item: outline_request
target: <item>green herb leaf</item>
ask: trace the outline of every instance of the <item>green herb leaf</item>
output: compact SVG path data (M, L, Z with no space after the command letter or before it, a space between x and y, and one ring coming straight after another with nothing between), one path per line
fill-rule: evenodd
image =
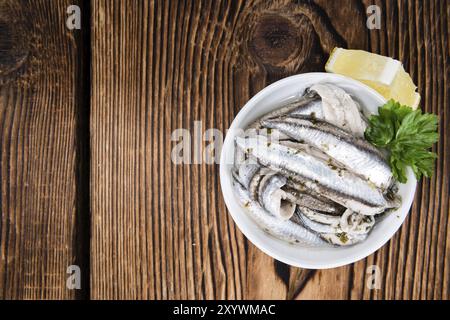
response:
M369 125L366 131L365 130L365 135L366 139L373 143L376 147L384 147L390 143L394 137L395 133L394 125L388 118L384 118L381 114L378 119L376 116L371 116L369 119Z
M403 183L407 182L406 171L407 166L411 167L417 179L420 179L422 175L429 177L433 174L435 161L437 154L429 151L433 144L437 142L439 137L437 132L438 120L436 115L427 113L423 114L421 110L413 110L407 106L403 106L393 100L391 100L378 109L379 115L372 115L369 119L369 125L365 132L366 139L374 145L381 148L385 148L390 152L389 161L393 175L399 182Z

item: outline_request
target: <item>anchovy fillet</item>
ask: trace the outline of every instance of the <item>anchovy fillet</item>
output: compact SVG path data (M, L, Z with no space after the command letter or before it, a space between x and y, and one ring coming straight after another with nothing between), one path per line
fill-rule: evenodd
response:
M290 194L282 189L286 184L287 180L284 176L279 175L275 172L256 163L252 160L248 159L235 171L233 171L233 175L238 182L246 189L247 189L252 200L259 201L260 204L273 215L281 218L287 220L294 214L295 208L295 204Z
M277 217L273 216L263 208L261 206L258 202L251 199L247 190L236 180L234 180L234 189L241 205L248 209L248 212L253 220L265 231L280 239L293 243L312 245L316 246L324 243L317 235L292 221L288 220L283 220Z
M360 110L359 104L353 100L351 96L342 89L333 85L320 83L312 86L309 90L316 93L320 96L322 101L323 119L328 122L349 132L359 137L364 137L364 133L367 126L365 119Z
M300 191L288 186L281 188L286 192L288 200L300 206L332 214L338 214L343 212L342 207L336 203L326 198L320 196L318 197L312 194L314 192L304 191Z
M252 180L259 171L260 171L261 167L260 165L250 160L247 160L239 166L237 170L238 174L239 180L243 186L247 189L249 189L250 184Z
M335 202L330 199L323 196L312 189L308 188L305 183L301 183L294 180L299 177L292 176L291 173L287 173L287 176L291 178L287 182L287 186L285 189L289 188L295 190L301 194L308 195L318 200L320 204L315 203L316 206L310 209L315 209L332 214L340 214L345 211L345 208L339 204ZM302 203L298 204L304 207L310 207ZM285 170L281 170L282 172Z
M400 205L401 200L397 193L396 184L385 154L364 139L364 133L368 123L357 100L342 89L334 85L326 83L317 83L305 90L304 94L294 101L291 100L272 112L266 114L251 124L235 141L234 163L232 171L235 194L250 216L262 229L280 239L290 242L313 246L329 243L333 245L344 246L353 245L366 239L376 222L376 217Z
M348 169L368 179L378 187L385 190L389 188L393 180L391 169L381 153L373 146L363 139L357 138L338 128L326 122L309 118L301 117L286 116L286 117L265 120L262 122L264 126L278 130L296 140L307 144L316 148L325 153Z
M343 231L349 234L356 235L360 235L367 234L373 227L375 223L375 219L373 216L369 216L361 215L357 213L350 211L352 210L347 209L341 217L339 225Z
M259 129L263 127L261 121L271 118L278 117L289 114L296 115L305 115L319 118L323 118L322 103L319 94L318 96L315 92L311 92L304 95L300 98L294 101L287 104L281 108L267 114L253 123L248 129Z
M236 138L236 142L238 146L259 160L259 162L273 170L278 171L283 170L286 172L291 172L293 177L297 177L304 182L307 187L348 208L356 212L367 215L374 215L382 212L389 208L395 207L396 203L385 198L381 191L360 177L347 170L334 170L325 162L307 153L303 150L295 149L275 143L268 143L266 138L262 137L254 138Z
M325 220L317 221L317 215L319 214L313 212L313 211L298 207L292 221L302 224L306 228L318 234L323 239L331 244L343 246L352 245L365 239L370 231L373 225L361 220L358 220L358 224L353 226L353 228L348 228L348 224L345 229L342 224L342 218L333 217L338 220ZM351 216L352 215L369 219L373 219L373 217L368 216L364 216L350 212Z
M323 233L338 233L342 232L342 231L339 226L329 225L331 224L325 224L318 222L314 221L303 214L298 214L298 218L301 224L302 224L307 228L311 230L320 234Z
M329 214L319 212L315 210L304 207L299 207L297 211L303 215L304 216L311 220L322 224L334 226L338 226L340 223L340 216L329 215Z
M286 185L286 181L287 179L283 176L276 174L268 175L262 178L259 187L259 203L268 211L274 215L284 220L290 219L294 213L296 205L288 200L288 194L280 188Z

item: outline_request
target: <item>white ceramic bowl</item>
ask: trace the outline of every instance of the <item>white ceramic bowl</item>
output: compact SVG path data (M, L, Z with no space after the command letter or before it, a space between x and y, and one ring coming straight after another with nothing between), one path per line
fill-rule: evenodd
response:
M377 223L365 241L349 247L333 247L326 245L322 247L312 247L290 244L274 237L263 231L248 215L245 208L241 206L233 191L231 171L234 152L234 139L239 129L244 129L251 123L263 115L278 108L289 99L293 99L301 95L306 88L316 83L330 83L340 87L350 94L370 113L377 113L377 109L386 102L384 98L372 89L357 81L343 76L325 73L307 73L289 77L276 82L265 88L253 97L242 109L237 115L227 133L222 150L220 168L220 179L223 196L227 207L232 217L245 236L262 251L276 259L290 265L310 269L323 269L341 266L355 262L368 256L384 245L400 227L407 215L412 204L417 182L411 170L408 171L408 184L400 184L399 193L402 198L402 205L397 211L390 213Z

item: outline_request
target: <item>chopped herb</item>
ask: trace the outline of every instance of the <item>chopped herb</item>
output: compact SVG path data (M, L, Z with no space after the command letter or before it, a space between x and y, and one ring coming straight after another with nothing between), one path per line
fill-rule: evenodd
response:
M375 190L378 188L376 186L372 181L368 180L367 181L367 182L369 186L370 187Z
M346 233L344 232L340 233L336 234L336 235L340 240L341 242L345 244L349 239Z
M338 170L339 168L335 165L334 165L332 160L330 157L327 162L328 167L329 167L333 170Z

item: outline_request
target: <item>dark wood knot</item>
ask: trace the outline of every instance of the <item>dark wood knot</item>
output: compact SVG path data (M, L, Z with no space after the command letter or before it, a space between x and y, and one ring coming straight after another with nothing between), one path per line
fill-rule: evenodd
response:
M24 35L22 35L20 31L22 29L16 27L8 22L0 20L0 77L3 78L10 76L20 69L27 59L28 54L28 50L26 41Z
M284 16L273 14L266 14L257 21L254 27L250 40L249 48L252 55L258 62L267 66L280 67L288 63L298 55L301 44L301 37L297 32L298 28L294 24L294 23Z

